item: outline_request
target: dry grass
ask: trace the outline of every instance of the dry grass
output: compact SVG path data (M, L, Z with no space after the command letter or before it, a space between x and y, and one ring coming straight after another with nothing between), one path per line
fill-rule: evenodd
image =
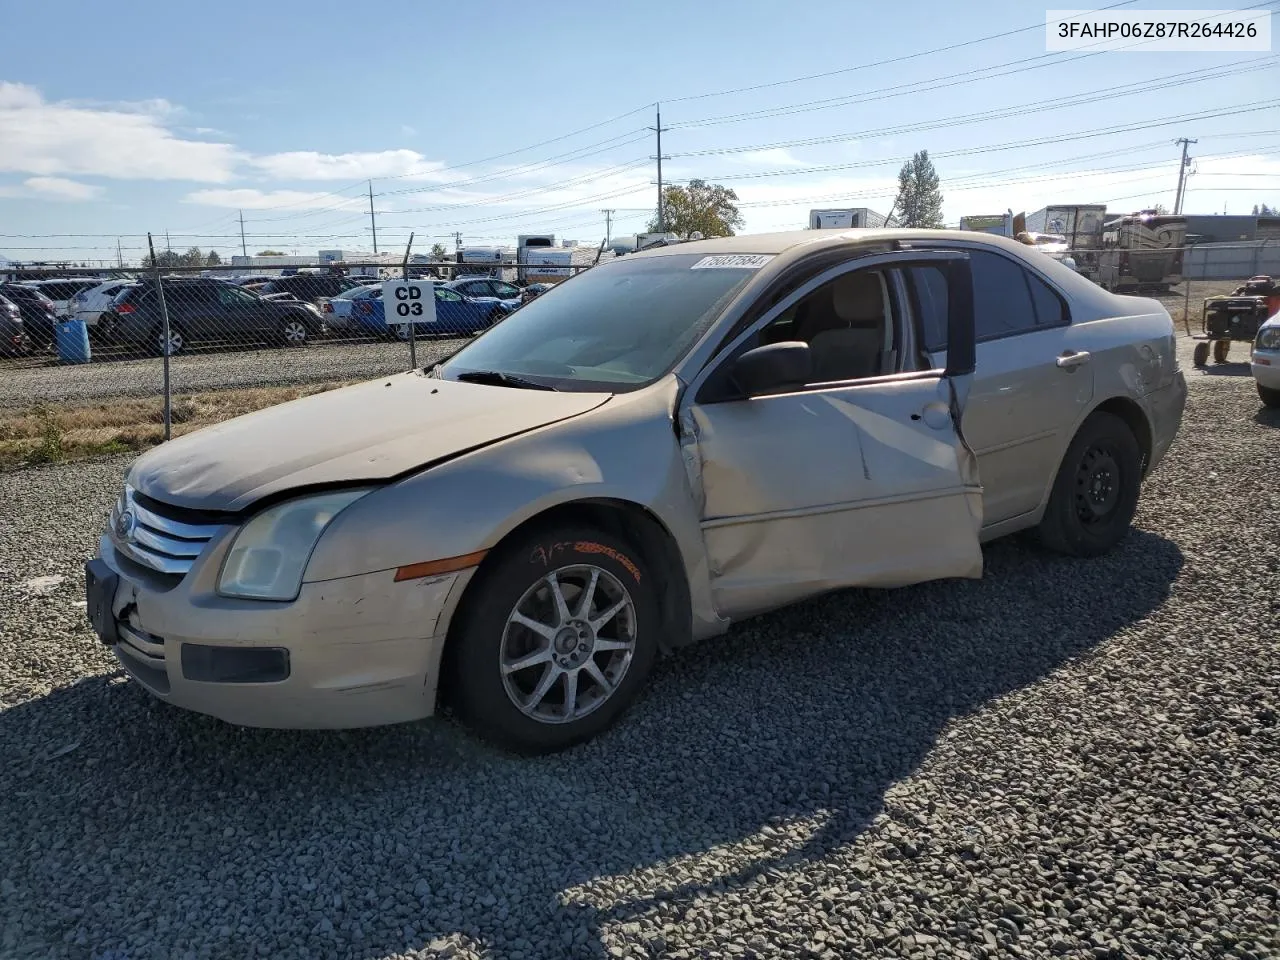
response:
M0 409L0 469L116 453L139 452L163 441L163 405L160 398L122 398L82 405L39 406L17 409ZM172 411L172 436L178 436L209 425L284 402L344 386L354 380L301 386L256 388L206 392L174 397Z

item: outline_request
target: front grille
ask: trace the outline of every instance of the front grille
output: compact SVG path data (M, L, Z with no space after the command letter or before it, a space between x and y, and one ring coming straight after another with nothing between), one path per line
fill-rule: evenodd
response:
M181 577L188 573L211 539L221 528L221 524L197 524L176 519L170 514L178 512L148 497L145 506L127 485L111 516L111 537L118 549L135 562L162 573Z

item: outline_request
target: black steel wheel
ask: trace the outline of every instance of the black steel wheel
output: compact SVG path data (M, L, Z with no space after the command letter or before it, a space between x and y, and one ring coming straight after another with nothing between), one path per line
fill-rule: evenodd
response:
M1098 412L1088 418L1073 439L1060 466L1039 532L1042 543L1056 552L1077 556L1095 556L1108 552L1126 536L1130 528L1140 494L1142 454L1138 442L1127 423L1115 415Z

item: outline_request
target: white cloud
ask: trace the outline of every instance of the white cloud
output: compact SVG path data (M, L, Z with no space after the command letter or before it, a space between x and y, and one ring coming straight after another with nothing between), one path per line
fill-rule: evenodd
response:
M249 161L251 165L271 177L282 180L347 180L377 178L398 178L408 180L433 180L441 182L456 178L442 172L445 166L442 162L428 160L420 153L406 149L372 152L360 152L337 154L325 154L313 151L285 152L254 157Z
M773 169L789 167L803 167L812 165L810 161L803 160L795 156L788 148L771 148L767 149L722 155L715 158L737 166L756 167L766 169Z
M120 179L173 180L225 182L231 179L239 155L230 144L192 141L179 138L164 126L157 111L171 107L166 101L148 101L131 109L86 107L69 102L47 102L35 88L22 84L0 81L0 172L14 172L46 177L65 175L92 175Z
M232 209L263 209L286 208L295 212L318 209L366 209L367 198L342 198L331 193L288 190L263 191L258 189L242 188L238 189L206 189L193 192L183 197L183 202Z
M89 200L99 195L102 191L102 187L60 177L32 177L24 181L24 186L31 192L55 199L70 200Z

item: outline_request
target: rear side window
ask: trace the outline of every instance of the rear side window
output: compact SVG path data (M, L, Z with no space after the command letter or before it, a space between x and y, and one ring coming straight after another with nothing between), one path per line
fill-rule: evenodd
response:
M1041 279L1013 260L987 251L969 251L973 282L976 340L981 342L1063 325L1069 322L1069 314L1064 300ZM922 343L927 353L943 352L947 346L947 283L945 273L936 266L910 267L913 306L920 323Z

